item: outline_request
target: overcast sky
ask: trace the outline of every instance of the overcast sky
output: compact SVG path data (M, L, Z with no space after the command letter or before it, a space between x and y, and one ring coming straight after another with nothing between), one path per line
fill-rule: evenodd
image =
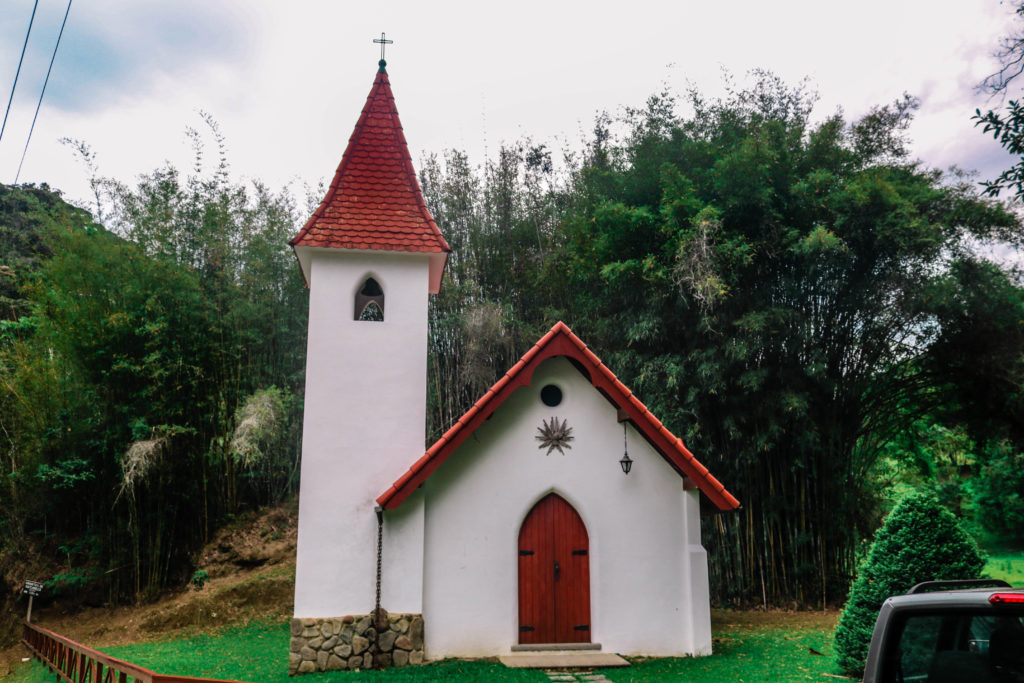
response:
M638 105L666 85L682 93L691 84L712 95L721 93L723 68L740 77L752 68L770 69L793 84L807 76L821 97L814 115L821 119L839 109L852 119L909 91L923 102L910 133L915 155L931 166L976 169L988 178L1010 163L998 146L971 125L973 109L992 105L973 88L995 65L991 52L1013 23L1012 8L995 0L864 0L853 4L822 0L568 2L521 0L515 3L306 0L79 0L73 4L19 182L47 182L75 201L87 198L86 173L60 138L84 139L96 153L101 173L127 181L170 160L184 170L192 167L185 127L202 127L199 110L209 112L221 125L235 176L260 179L274 187L330 180L374 77L380 49L370 41L383 31L396 42L387 49L388 69L413 160L451 147L467 150L476 164L501 144L527 135L552 147L578 144L598 111ZM66 4L65 0L41 0L7 126L0 144L0 182L13 182ZM2 0L0 19L0 106L6 106L34 0Z

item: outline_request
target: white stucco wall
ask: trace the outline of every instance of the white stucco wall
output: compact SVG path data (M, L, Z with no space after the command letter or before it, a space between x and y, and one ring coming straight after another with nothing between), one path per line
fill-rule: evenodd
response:
M553 490L574 506L586 525L590 542L591 600L591 638L607 651L640 655L709 654L711 647L706 555L700 545L697 491L683 491L683 479L629 426L628 451L635 464L627 477L618 464L623 452L623 427L616 419L616 411L565 358L556 358L544 362L535 372L531 386L519 389L425 482L426 512L424 600L427 657L480 656L507 653L518 640L517 538L521 524L534 503ZM552 416L567 420L575 438L565 455L538 449L537 426ZM539 397L541 388L550 382L562 388L563 400L558 407L544 406Z
M310 304L300 492L295 609L295 617L330 617L369 613L374 607L376 559L376 530L375 499L424 452L428 283L428 256L418 254L310 249ZM397 511L389 512L385 530L384 590L381 605L390 612L422 612L423 495L415 494ZM354 297L368 275L377 280L385 294L383 322L353 321Z

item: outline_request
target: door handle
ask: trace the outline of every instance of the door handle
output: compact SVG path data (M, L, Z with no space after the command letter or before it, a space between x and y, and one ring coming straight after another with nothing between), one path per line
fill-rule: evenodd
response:
M559 580L560 576L560 567L558 562L556 561L554 564L554 577L556 581Z

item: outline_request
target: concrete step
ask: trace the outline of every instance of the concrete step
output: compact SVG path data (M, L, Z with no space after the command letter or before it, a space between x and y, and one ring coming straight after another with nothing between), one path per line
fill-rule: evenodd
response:
M521 652L539 652L562 651L574 651L583 650L592 651L594 650L601 651L601 643L542 643L540 644L516 644L511 646L512 653Z
M588 651L572 650L574 651L541 651L517 652L507 655L499 656L499 661L509 668L564 669L581 668L591 669L629 666L629 662L617 654Z

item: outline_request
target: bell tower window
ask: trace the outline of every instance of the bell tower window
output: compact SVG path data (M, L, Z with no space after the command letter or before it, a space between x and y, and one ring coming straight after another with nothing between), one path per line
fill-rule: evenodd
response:
M384 307L385 299L383 290L377 281L373 277L368 277L355 297L354 320L361 321L384 321Z

